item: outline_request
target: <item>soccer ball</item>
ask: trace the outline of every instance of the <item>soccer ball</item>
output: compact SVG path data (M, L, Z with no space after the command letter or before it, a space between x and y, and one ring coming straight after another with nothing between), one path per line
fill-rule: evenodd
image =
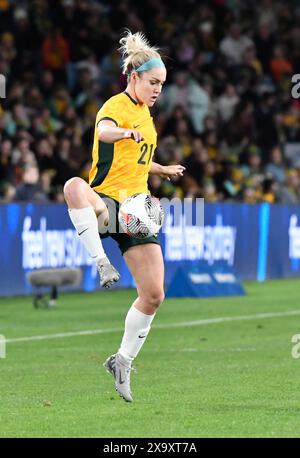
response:
M163 223L164 213L159 201L159 200L145 193L139 193L141 194L136 194L124 200L120 207L118 215L119 222L122 229L125 233L133 237L141 239L147 238L157 234L161 228Z

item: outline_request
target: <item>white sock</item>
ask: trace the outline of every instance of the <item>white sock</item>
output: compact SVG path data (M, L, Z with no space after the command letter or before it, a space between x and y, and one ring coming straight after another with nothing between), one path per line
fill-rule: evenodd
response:
M87 208L75 209L69 209L69 215L72 222L77 231L77 232L85 247L89 253L92 258L96 258L101 259L106 257L99 234L98 229L98 222L96 214L93 207L85 207Z
M130 361L131 361L136 357L144 343L149 332L151 324L155 314L151 315L147 315L136 309L134 305L132 305L127 314L125 321L125 330L121 344L118 352L125 358Z

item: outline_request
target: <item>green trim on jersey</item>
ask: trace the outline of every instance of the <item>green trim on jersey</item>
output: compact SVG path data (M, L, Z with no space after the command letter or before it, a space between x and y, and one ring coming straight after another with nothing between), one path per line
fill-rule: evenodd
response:
M114 156L114 143L110 144L99 141L98 148L98 154L97 171L95 176L91 184L92 188L100 185L105 179L112 165Z
M124 94L135 104L133 105L138 105L138 102L130 96L130 94L125 91L124 90Z
M115 124L118 128L118 124L116 120L110 117L104 117L100 119L97 123L97 128L98 126L100 122L100 121L105 120L109 120L115 123Z

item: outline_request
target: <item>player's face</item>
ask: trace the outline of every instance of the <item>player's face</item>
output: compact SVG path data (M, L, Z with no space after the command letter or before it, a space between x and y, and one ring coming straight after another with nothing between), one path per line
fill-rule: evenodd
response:
M137 75L135 87L135 92L137 97L140 102L145 104L150 107L152 107L161 93L162 87L166 79L166 70L163 68L154 68L150 70L141 74L142 75Z

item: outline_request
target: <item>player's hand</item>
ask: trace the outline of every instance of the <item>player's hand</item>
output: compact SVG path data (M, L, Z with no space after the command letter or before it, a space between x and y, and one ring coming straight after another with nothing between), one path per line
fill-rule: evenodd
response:
M124 138L131 139L138 143L144 140L144 138L140 131L127 129L124 134Z
M164 178L170 181L171 178L174 177L183 176L184 170L185 172L185 167L181 165L171 165L169 166L163 166L163 170L162 171L159 175L163 178Z

